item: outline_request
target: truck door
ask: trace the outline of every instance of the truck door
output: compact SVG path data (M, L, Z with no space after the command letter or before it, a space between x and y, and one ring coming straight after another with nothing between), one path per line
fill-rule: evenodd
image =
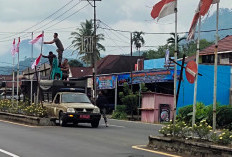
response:
M58 93L55 97L51 107L52 112L52 116L53 116L57 117L58 115L58 111L59 113L58 109L61 102L61 95L59 94Z

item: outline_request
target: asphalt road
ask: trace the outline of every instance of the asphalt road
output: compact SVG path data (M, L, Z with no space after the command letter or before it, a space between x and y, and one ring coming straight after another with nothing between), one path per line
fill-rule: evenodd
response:
M91 128L89 124L81 124L77 126L59 127L60 126L50 127L36 127L24 126L0 121L0 157L70 157L166 157L165 155L157 154L153 152L149 152L132 148L132 146L145 145L148 143L148 136L152 134L157 134L161 126L157 125L139 123L113 120L109 120L109 128L104 126L103 120L102 119L99 128Z

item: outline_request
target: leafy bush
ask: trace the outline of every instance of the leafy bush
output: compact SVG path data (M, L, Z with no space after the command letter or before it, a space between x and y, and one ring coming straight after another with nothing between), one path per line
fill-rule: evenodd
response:
M117 119L127 119L126 108L126 106L124 105L118 105L116 109L117 110L113 112L112 117L112 118Z
M218 137L217 142L220 144L226 145L231 144L232 140L232 132L231 132L227 129L223 130L223 131Z
M177 122L174 126L174 123L173 125L171 120L169 123L169 124L163 127L159 130L159 133L163 134L165 136L173 136L183 138L185 138L190 135L191 127L188 127L185 122Z
M115 111L114 113L113 111L112 118L114 119L118 119L123 120L127 119L127 114L124 112Z
M0 100L0 111L12 113L21 114L32 116L36 116L43 117L47 115L47 113L46 109L42 107L42 104L38 104L36 105L34 104L30 105L29 106L27 102L19 102L17 106L16 103L16 101L6 100Z
M218 127L227 129L232 130L232 107L230 106L220 106L218 110L217 111L217 117L216 115L217 123Z
M231 130L232 130L232 107L227 105L221 105L217 104L217 113L216 118L217 128L225 128ZM213 117L213 105L206 106L202 103L197 103L196 110L196 123L198 123L203 120L207 120L205 121L210 125L212 125ZM193 107L192 105L188 105L181 108L179 108L177 118L180 121L184 121L186 124L191 125L192 121L192 107Z
M196 135L202 140L202 139L206 139L208 140L210 136L211 130L212 132L212 127L209 125L208 124L206 121L207 120L203 120L198 124L200 125L195 124L193 125L192 132Z

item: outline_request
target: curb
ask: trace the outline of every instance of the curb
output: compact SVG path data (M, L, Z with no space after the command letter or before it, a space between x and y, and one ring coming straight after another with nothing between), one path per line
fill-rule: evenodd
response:
M4 112L0 112L0 119L5 120L11 121L14 122L19 122L25 124L33 125L38 126L53 126L55 125L54 122L52 122L50 118L44 118L29 116L19 114L15 114Z

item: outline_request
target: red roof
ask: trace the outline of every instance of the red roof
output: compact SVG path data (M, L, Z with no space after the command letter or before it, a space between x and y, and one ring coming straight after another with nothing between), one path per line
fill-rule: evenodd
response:
M72 78L80 78L90 75L92 75L92 67L70 67L71 72L72 76Z
M106 74L115 73L130 72L132 67L132 70L134 70L134 67L137 62L138 59L142 59L144 57L134 56L130 57L132 56L113 55L109 55L105 57L97 62L97 74Z
M229 35L224 38L220 40L219 39L218 46L218 52L232 52L232 35ZM215 44L212 45L200 51L200 55L207 55L214 54L215 48Z

